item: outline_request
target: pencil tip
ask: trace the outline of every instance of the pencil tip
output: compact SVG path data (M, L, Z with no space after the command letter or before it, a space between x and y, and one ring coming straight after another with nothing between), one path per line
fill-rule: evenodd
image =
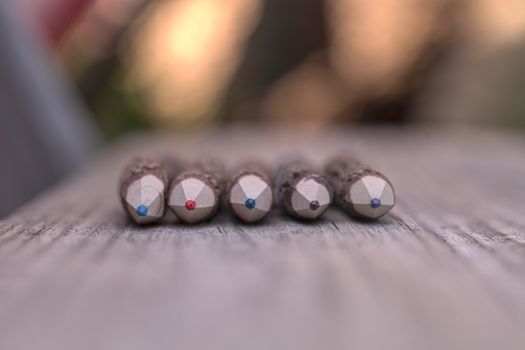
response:
M218 199L211 187L198 178L191 177L183 180L176 184L171 191L168 201L168 205L181 220L188 223L196 223L204 221L210 218L213 214L218 204Z
M331 197L329 189L323 184L317 181L313 178L305 178L297 183L294 193L292 195L291 202L292 208L295 214L305 219L315 219L323 214L331 202Z
M314 200L310 202L310 209L314 211L318 209L320 206L319 201L315 200Z
M142 204L137 207L136 212L138 216L142 217L146 216L148 212L148 208L143 204Z
M372 200L370 202L370 206L375 209L380 207L381 205L381 200L378 198L372 198Z
M360 215L366 218L375 219L384 215L394 206L395 202L394 192L392 186L382 177L371 175L367 175L355 182L351 187L348 194L349 198L354 210Z
M251 174L240 177L233 185L230 191L228 200L235 215L244 221L249 222L254 222L263 218L270 211L273 200L273 195L272 190L268 183L258 176Z
M125 193L124 200L127 211L135 222L139 224L144 224L151 223L161 218L164 214L165 209L164 200L164 183L156 176L149 174L135 181L129 185Z
M245 206L249 209L251 209L255 208L256 204L256 200L251 198L247 198L245 202Z

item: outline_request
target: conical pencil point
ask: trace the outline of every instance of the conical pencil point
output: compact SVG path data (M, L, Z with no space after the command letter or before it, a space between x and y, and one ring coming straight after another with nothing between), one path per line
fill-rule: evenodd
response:
M254 222L264 218L271 209L273 198L272 190L268 182L256 175L252 174L248 174L240 177L234 182L229 193L228 201L234 214L245 222Z
M179 182L172 188L168 201L168 205L181 220L188 223L196 223L204 221L210 218L216 211L218 202L218 198L210 186L200 179L191 177L189 177Z
M313 178L307 178L298 182L292 195L291 202L292 209L297 216L306 219L315 219L322 215L328 207L331 202L331 197L330 190L322 183Z
M349 201L352 205L355 212L360 215L367 218L379 218L385 214L394 206L395 202L394 192L392 187L389 182L379 176L367 175L353 183L348 192Z
M147 175L136 180L129 185L124 200L128 213L135 222L142 224L154 222L161 218L164 214L164 183L154 175Z

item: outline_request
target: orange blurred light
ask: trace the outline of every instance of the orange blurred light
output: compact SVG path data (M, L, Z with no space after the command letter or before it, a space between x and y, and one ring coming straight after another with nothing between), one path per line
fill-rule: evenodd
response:
M127 63L128 87L132 92L139 91L145 95L148 111L152 117L163 123L178 124L192 124L210 119L218 102L238 65L247 38L252 31L260 13L260 0L227 0L219 2L211 0L182 0L161 2L152 6L144 15L131 36L131 51L123 53Z

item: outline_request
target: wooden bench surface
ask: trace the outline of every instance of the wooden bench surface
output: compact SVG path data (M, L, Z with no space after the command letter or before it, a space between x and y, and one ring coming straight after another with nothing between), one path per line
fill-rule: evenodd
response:
M137 135L115 145L76 174L0 222L0 349L208 349L525 349L525 141L520 136L474 130L408 129L360 129L329 131L322 135L305 135L236 129L188 134ZM323 220L310 224L294 222L275 210L264 224L250 226L234 221L224 210L208 224L193 226L167 223L141 229L127 221L117 197L117 180L122 166L132 155L176 153L196 158L199 154L215 155L228 164L254 155L269 161L300 151L318 163L331 154L349 150L388 175L396 188L398 203L391 213L376 223L358 223L336 208L329 209Z

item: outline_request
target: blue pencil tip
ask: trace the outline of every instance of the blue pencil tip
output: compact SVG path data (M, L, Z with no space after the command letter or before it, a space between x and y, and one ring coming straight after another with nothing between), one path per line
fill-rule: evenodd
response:
M142 217L147 215L148 211L148 209L145 205L141 204L136 209L136 211L137 215Z
M370 203L370 206L375 209L380 207L381 206L381 202L380 199L376 198L373 198Z
M254 199L249 198L245 201L245 205L248 209L252 209L255 208L256 204L256 200Z

